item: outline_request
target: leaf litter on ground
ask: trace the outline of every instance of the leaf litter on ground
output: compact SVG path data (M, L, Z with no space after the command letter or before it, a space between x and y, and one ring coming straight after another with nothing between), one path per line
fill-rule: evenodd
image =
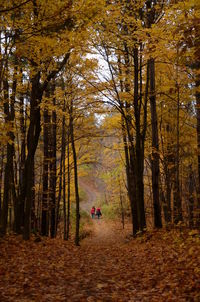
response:
M23 241L20 236L8 236L0 240L0 302L15 301L38 301L42 302L67 301L86 301L90 302L103 301L157 302L172 301L180 302L185 301L200 302L200 239L199 232L195 230L191 231L170 230L152 231L136 238L126 235L130 228L123 232L118 224L101 221L94 221L94 236L84 239L80 247L74 246L73 242L60 239L53 239L43 238L37 243L33 238L29 241Z

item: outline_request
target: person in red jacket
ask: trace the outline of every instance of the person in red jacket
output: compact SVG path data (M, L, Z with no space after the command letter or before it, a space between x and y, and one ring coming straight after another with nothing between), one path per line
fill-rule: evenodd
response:
M99 220L101 215L102 217L102 214L100 208L98 207L96 210L96 214L98 218Z
M91 209L91 211L90 211L92 219L94 219L95 215L95 209L94 205Z

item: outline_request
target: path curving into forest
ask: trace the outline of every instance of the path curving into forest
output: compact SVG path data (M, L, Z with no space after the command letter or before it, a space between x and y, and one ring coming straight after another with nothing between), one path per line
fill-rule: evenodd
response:
M90 212L91 207L96 205L97 200L100 198L102 192L100 187L95 186L94 181L89 180L82 178L79 179L79 184L81 188L86 194L86 199L83 201L82 201L80 205L81 209L87 212Z
M117 224L109 221L102 216L100 219L95 218L90 220L93 222L92 229L92 236L83 240L80 244L84 246L91 245L99 246L100 249L102 246L115 244L120 243L124 241L125 235L125 231L123 231L121 226L118 222ZM96 206L96 204L99 200L102 194L102 189L103 189L100 183L99 186L95 186L94 182L84 179L80 179L79 182L82 189L86 194L86 200L82 201L80 205L81 209L89 213L92 206Z

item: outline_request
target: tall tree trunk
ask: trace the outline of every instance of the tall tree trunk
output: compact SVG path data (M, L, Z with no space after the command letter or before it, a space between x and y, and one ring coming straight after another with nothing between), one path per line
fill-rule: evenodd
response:
M33 187L32 188L33 182L34 160L35 155L41 130L40 121L40 108L39 106L42 98L43 92L40 88L40 71L31 80L32 84L30 104L30 122L27 137L27 146L28 152L27 157L25 163L23 188L24 196L20 196L25 205L25 214L24 229L23 236L24 240L28 240L30 238L31 216L32 203L33 191L32 193Z
M70 196L71 192L70 187L71 186L70 181L71 178L70 173L70 140L69 131L68 129L68 133L67 150L67 179L68 185L67 202L67 232L66 237L67 241L69 239L70 223Z
M141 122L140 120L141 106L139 103L139 74L138 53L138 49L136 46L133 51L134 63L134 114L135 118L136 138L136 144L135 148L136 156L135 164L136 186L136 193L137 207L138 215L139 227L140 231L143 231L146 226L146 222L144 204L144 184L143 180L144 162L144 154L143 145L144 147L143 137L141 134Z
M49 184L49 135L50 119L49 114L47 109L44 109L44 115L43 113L44 118L43 133L43 152L44 156L43 161L43 182L42 201L42 213L41 230L41 234L44 236L48 236L49 230L49 190L48 192L49 187L48 182Z
M57 210L57 220L59 220L59 212L61 195L62 187L63 187L63 206L64 232L64 240L67 240L67 235L66 208L66 167L65 163L66 155L66 121L65 123L66 117L65 119L66 108L65 99L64 102L63 110L62 127L62 133L61 150L60 169L60 177L59 190L59 194Z
M139 229L138 220L137 207L135 198L136 194L135 185L135 177L133 173L134 159L134 155L131 151L132 149L128 148L127 140L126 135L126 131L123 118L122 116L122 131L123 137L124 149L126 164L126 170L127 184L128 194L130 202L131 207L132 225L132 231L133 237L137 233Z
M174 223L176 224L183 220L182 213L182 205L180 191L180 181L179 177L180 165L180 145L179 141L180 137L180 128L179 124L180 116L180 88L178 83L176 83L177 93L177 120L176 143L176 154L175 163L176 171L175 175L174 194Z
M46 91L48 85L51 80L55 78L58 72L61 71L64 66L69 59L70 53L66 53L62 61L58 63L57 69L53 70L47 77L41 85L41 75L40 71L37 71L31 80L32 88L31 87L30 108L30 122L28 130L27 139L27 146L28 152L25 163L24 175L25 175L23 183L23 193L21 197L22 201L25 205L25 216L24 229L23 236L24 240L28 240L30 237L30 223L32 200L32 192L33 188L31 184L32 184L32 177L34 166L33 164L41 130L40 119L41 119L40 112L40 105L43 95L44 91Z
M1 217L2 201L2 189L3 179L4 163L4 148L2 147L1 157L0 170L0 217Z
M189 167L189 174L188 181L189 179L188 190L189 191L188 206L189 222L189 226L192 228L194 225L194 179L193 175L194 173L192 168L192 164L190 164Z
M154 227L157 228L162 228L161 209L159 197L159 173L160 175L159 166L159 147L158 126L157 118L156 103L155 81L155 61L152 57L148 62L149 66L150 80L150 92L149 90L150 96L151 117L152 131L152 157L151 161L152 173L152 188L153 196L154 218Z
M80 211L79 206L80 208L79 202L80 204L79 197L78 179L78 175L77 158L75 145L74 136L74 128L73 109L73 105L71 101L70 112L70 133L72 149L73 154L74 168L74 183L75 189L76 207L76 224L75 241L75 245L78 246L79 246L79 237L80 219Z
M8 210L9 202L12 192L12 178L13 168L14 146L14 134L12 130L12 128L8 133L8 137L9 137L11 141L7 145L7 149L6 160L4 178L4 191L2 208L0 220L0 232L3 236L4 235L6 234L8 219ZM4 94L4 105L5 123L10 126L9 127L13 128L14 118L13 112L14 108L14 103L12 99L10 104L9 95L9 89L8 78L4 78L3 84ZM6 72L5 76L8 77L8 63L6 60L5 67ZM14 86L12 88L16 89Z
M66 157L66 146L65 129L65 123L63 126L63 208L64 224L64 240L67 240L67 219L66 202L66 165L65 161Z
M200 227L200 76L198 76L200 75L196 76L196 82L195 80L196 88L196 107L197 125L197 145L198 163L198 188L197 205L197 211L198 209L197 217L196 222L197 220L197 226Z
M24 194L23 190L24 190L23 184L24 180L25 159L26 159L26 124L25 120L26 112L26 106L23 95L21 95L20 98L20 132L21 148L20 157L19 162L20 160L19 167L19 196L23 196ZM15 220L16 231L18 234L22 231L21 229L24 225L24 202L22 198L18 198L17 208L16 221ZM22 69L21 71L21 85L22 83L23 76L22 73Z
M50 163L50 196L51 216L51 223L50 230L51 238L54 238L56 234L56 179L57 181L56 172L56 118L56 112L57 111L53 110L52 115L51 135L51 143L50 150L51 148ZM56 101L54 97L53 99L53 106L57 105L56 104ZM54 89L53 87L53 91L54 93Z

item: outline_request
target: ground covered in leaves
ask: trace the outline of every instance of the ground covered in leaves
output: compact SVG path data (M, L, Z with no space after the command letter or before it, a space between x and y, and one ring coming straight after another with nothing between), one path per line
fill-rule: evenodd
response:
M129 228L122 232L120 225L108 223L103 220L94 220L94 232L92 236L83 240L80 247L75 247L72 242L65 242L60 239L44 239L40 242L35 242L34 238L28 242L24 242L20 237L10 236L0 240L0 301L35 301L39 302L74 301L86 301L90 302L103 301L131 301L135 302L142 301L160 302L165 301L192 301L196 302L200 301L200 239L197 231L161 231L148 233L136 239L128 236Z

